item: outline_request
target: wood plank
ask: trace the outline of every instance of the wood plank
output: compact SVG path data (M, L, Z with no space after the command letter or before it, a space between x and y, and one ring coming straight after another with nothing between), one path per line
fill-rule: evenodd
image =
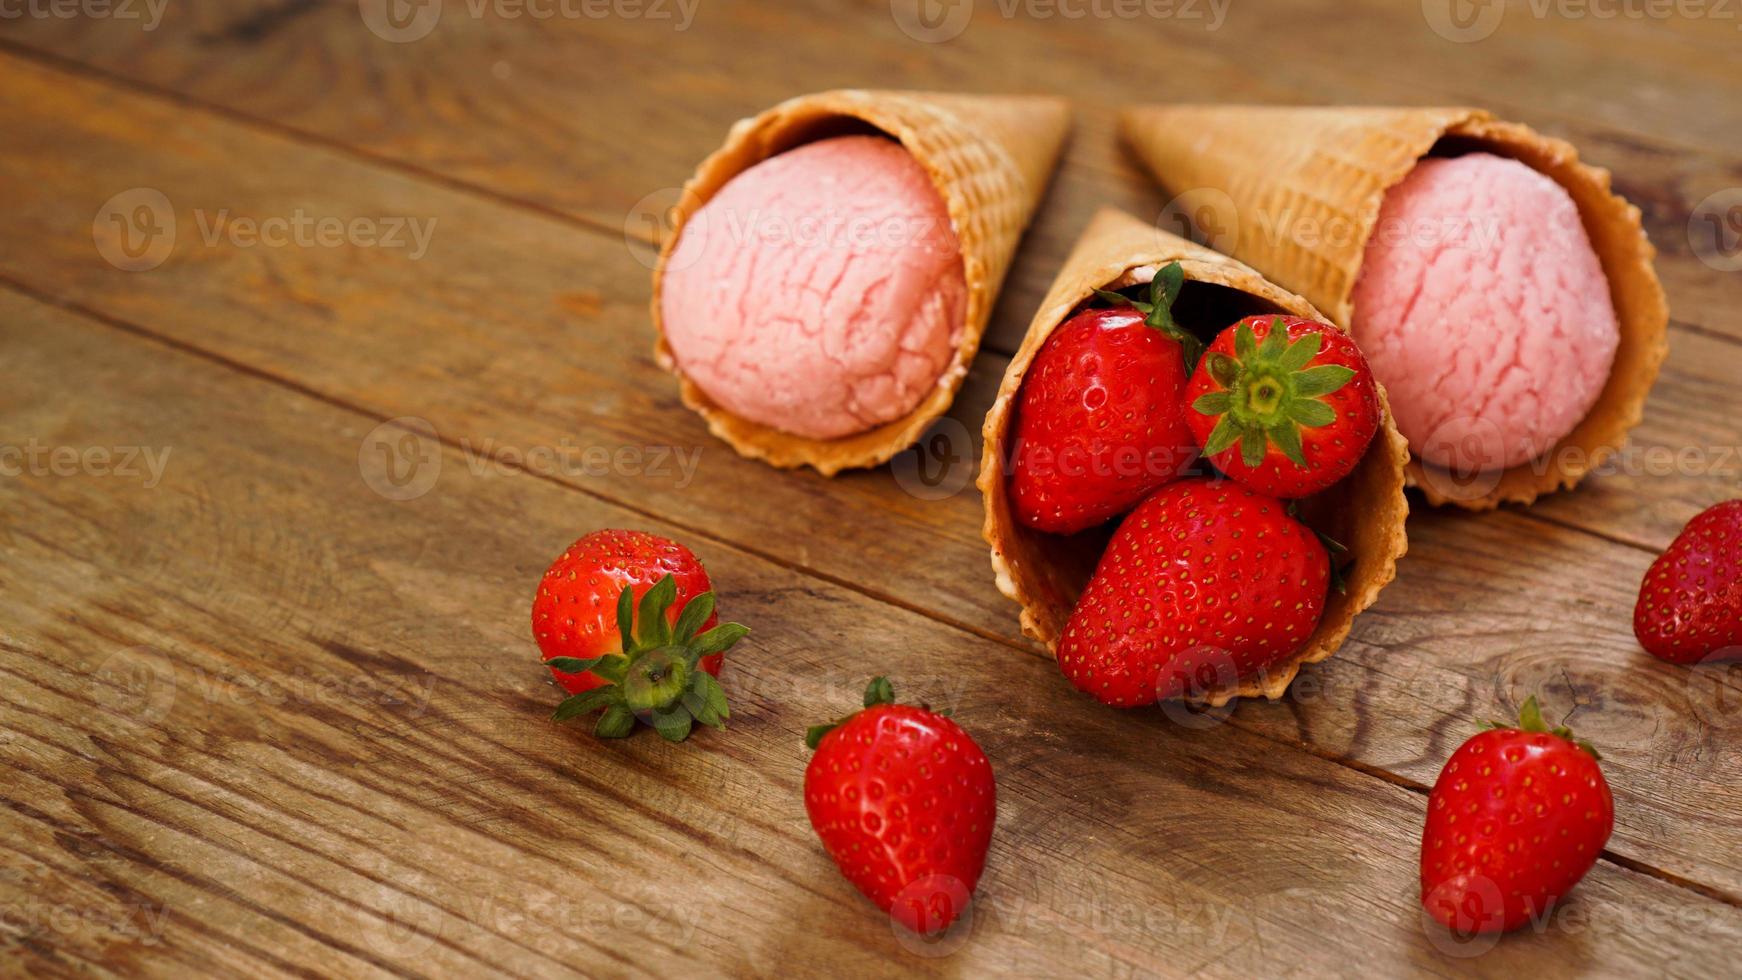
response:
M1671 353L1645 410L1645 417L1620 455L1574 493L1553 495L1534 504L1529 514L1597 531L1655 553L1663 548L1696 513L1720 501L1742 497L1742 434L1736 421L1742 418L1742 350L1728 341L1692 330L1671 328Z
M854 43L793 44L818 28L815 15L793 5L703 4L686 31L677 19L499 16L491 6L478 18L456 3L428 36L411 43L384 43L347 4L291 6L254 2L179 7L153 32L117 19L11 21L0 37L46 52L594 224L605 231L645 234L648 207L660 208L734 120L804 90L850 85L1064 93L1077 99L1080 129L987 334L989 348L1012 353L1051 275L1092 210L1111 203L1145 217L1159 215L1165 198L1115 144L1111 114L1118 105L1137 100L1480 104L1574 142L1588 159L1616 170L1618 187L1643 208L1677 318L1742 339L1724 277L1697 259L1690 244L1690 212L1710 194L1742 185L1741 130L1730 125L1739 92L1720 55L1735 39L1735 21L1538 17L1514 3L1495 33L1479 43L1449 43L1430 30L1421 5L1323 0L1232 4L1214 31L1207 1L1178 19L1004 16L999 4L980 4L970 25L948 44L921 44L902 33L883 2L849 3L832 9L827 30ZM772 46L782 51L778 70L734 70L727 81L708 68ZM620 97L625 78L636 78L638 98Z
M190 338L222 327L238 346L267 347L279 370L295 378L319 375L310 357L332 361L344 355L327 347L304 351L295 341L308 329L339 329L335 321L367 317L369 337L384 337L376 352L345 369L405 393L424 390L417 377L382 376L411 349L463 330L454 365L411 364L448 387L487 369L467 413L565 418L593 412L589 421L609 429L593 441L616 446L654 429L655 442L689 458L719 445L687 425L679 435L658 431L671 391L657 373L637 373L635 402L594 402L577 394L610 388L616 370L596 370L540 384L536 397L502 403L551 367L544 351L585 344L573 353L580 366L643 361L643 271L608 242L588 242L554 223L516 215L506 226L493 210L454 194L428 194L417 183L373 172L324 153L298 149L298 166L282 168L268 197L286 200L280 211L349 219L361 213L360 194L307 194L312 186L362 187L393 202L393 214L437 226L431 245L439 254L400 264L406 250L359 251L383 279L375 288L392 295L433 299L407 316L397 316L353 287L336 298L322 250L206 247L204 224L232 203L260 197L257 176L215 181L205 172L203 156L182 145L148 179L169 190L182 213L181 256L140 283L92 260L88 238L63 215L100 208L90 188L122 190L147 176L114 163L135 156L147 130L176 129L235 153L293 152L278 140L147 100L125 98L125 110L100 113L71 130L62 124L67 97L107 99L105 87L84 82L66 89L67 76L11 61L32 101L19 103L11 123L23 143L69 163L46 176L24 159L10 164L25 178L9 214L16 239L34 242L15 261L56 267L49 280L16 264L18 277L54 284L57 295L89 301L138 322L155 322L165 296L217 289L213 307L235 308L235 288L264 288L290 306L273 313L295 327L270 332L219 314L177 335ZM1708 469L1649 479L1651 506L1642 522L1631 501L1567 508L1564 518L1615 537L1661 547L1696 509L1733 493L1736 480L1726 459L1737 395L1724 381L1729 358L1720 340L1677 329L1669 371L1634 450L1639 469L1652 474L1646 454L1697 443L1712 462ZM507 264L520 268L521 288L495 296L479 270ZM501 430L461 427L474 441L505 441ZM231 284L213 284L207 274L214 260L230 268ZM1000 373L1003 363L991 357L981 363L977 382ZM959 409L954 417L970 432L978 429L977 411ZM676 457L666 463L668 489L685 479ZM811 527L834 501L824 498L804 513ZM899 528L921 534L927 523L903 516ZM545 427L540 445L553 445L564 429ZM540 254L531 270L520 253L530 245ZM451 316L455 309L475 309L489 318ZM304 166L322 167L319 181L306 179ZM1643 489L1642 480L1629 480L1625 491ZM88 143L106 148L98 153L80 151ZM134 287L166 286L162 294Z
M0 63L19 105L2 119L35 159L59 161L49 172L17 170L18 159L0 158L0 183L0 242L30 244L0 249L0 274L383 417L420 416L470 457L459 468L499 469L484 447L671 447L702 460L688 483L676 464L555 475L587 492L1005 643L1019 644L1013 609L991 586L979 531L979 503L971 490L926 500L886 470L823 481L807 473L776 475L729 454L676 401L670 382L650 364L640 268L627 252L550 220L521 214L152 101L10 60ZM1608 711L1581 713L1580 722L1607 748L1621 807L1616 851L1742 896L1735 753L1688 750L1734 736L1724 719L1689 711L1682 679L1636 650L1627 633L1634 588L1650 556L1643 551L1556 530L1516 513L1418 515L1412 524L1412 552L1378 608L1357 622L1351 651L1316 672L1337 671L1337 698L1317 698L1304 687L1280 707L1244 706L1236 716L1331 757L1400 772L1414 781L1451 747L1422 717L1456 732L1471 718L1505 714L1524 690L1485 683L1539 663L1543 651L1601 674L1616 692ZM436 235L420 260L395 251L206 247L191 212L224 208L258 218L303 209L316 216L410 215L436 221ZM122 273L98 260L80 222L108 194L139 181L161 189L177 204L183 231L171 260L149 273ZM1723 351L1677 342L1661 395L1718 440L1742 397L1723 381ZM1656 494L1646 532L1665 542L1684 511L1731 493L1720 478L1683 482L1635 480L1638 493ZM985 355L951 417L975 432L1003 362ZM1715 812L1660 808L1664 759L1678 760L1673 788L1693 799L1724 801ZM1636 739L1637 705L1662 703L1660 740ZM1599 516L1634 528L1632 487ZM213 158L259 161L245 175L210 171ZM1681 423L1673 420L1649 437L1676 446ZM1300 713L1298 726L1265 721L1278 711ZM1520 539L1535 550L1515 558Z
M557 696L524 637L528 592L547 556L580 528L629 523L672 530L549 482L489 473L446 481L417 501L387 501L359 480L357 447L375 420L0 292L0 331L20 379L0 403L6 427L64 447L155 445L172 451L160 485L148 489L119 476L27 474L0 484L6 507L4 699L17 724L0 757L30 785L29 806L0 809L7 836L52 878L87 876L97 887L174 909L158 949L137 956L142 973L167 974L200 961L206 936L236 944L245 967L382 972L754 972L773 960L796 972L1139 972L1170 965L1222 976L1323 967L1439 973L1446 962L1421 929L1412 891L1421 795L1226 727L1198 731L1061 697L1047 664L721 545L703 548L727 610L757 628L722 678L738 700L731 729L675 747L648 736L609 746L543 718ZM882 669L972 726L1001 774L1001 821L972 934L948 959L905 955L886 924L835 875L811 838L797 800L804 725L836 711L864 672ZM1482 976L1566 967L1568 958L1617 970L1718 971L1742 945L1742 910L1603 861L1546 932L1517 934L1469 964ZM103 938L80 929L37 938L44 961L104 957ZM1643 923L1646 909L1681 928L1589 928L1586 923ZM92 841L93 861L47 842L56 834ZM103 542L148 542L144 554L117 553ZM345 532L311 537L310 524Z
M950 520L940 520L934 502L903 493L885 469L825 481L805 472L767 482L767 467L738 458L678 403L675 383L652 363L643 269L623 246L560 223L522 214L227 123L0 57L7 95L0 117L22 152L0 157L0 275L294 381L382 416L420 415L481 466L538 449L575 448L561 478L645 512L707 530L732 528L733 539L810 570L855 577L857 585L981 627L1011 618L1001 599L986 594L991 566L983 554L945 568L920 558L942 545L959 557L981 550L973 491L950 500ZM409 249L237 247L222 235L208 247L199 226L227 209L232 218L397 216L435 223L427 254L412 259ZM179 212L175 252L161 268L124 274L98 257L87 222L111 195L138 185L160 189ZM963 432L978 430L984 399L954 414ZM213 159L258 161L246 173L210 166ZM975 390L988 391L998 375L981 369L974 377ZM616 458L625 447L645 451L641 459ZM974 456L961 451L964 485ZM588 452L600 450L611 458L603 467Z
M1281 702L1242 704L1234 723L1333 757L1358 760L1422 787L1431 786L1447 756L1476 729L1474 718L1509 717L1511 708L1536 693L1554 718L1570 716L1570 724L1602 749L1604 771L1616 795L1617 827L1611 848L1658 868L1720 888L1735 901L1742 878L1742 764L1729 749L1742 734L1742 666L1685 669L1661 663L1640 651L1631 629L1631 609L1651 554L1546 525L1497 515L1471 520L1449 512L1429 512L1411 518L1411 551L1399 585L1364 617L1352 641ZM1686 850L1671 839L1698 824L1708 843Z

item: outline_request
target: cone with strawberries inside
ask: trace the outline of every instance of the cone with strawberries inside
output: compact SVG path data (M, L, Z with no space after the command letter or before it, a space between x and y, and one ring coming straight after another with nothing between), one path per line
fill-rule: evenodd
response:
M1354 294L1388 191L1402 183L1425 158L1481 153L1519 162L1554 181L1570 198L1607 285L1619 338L1605 383L1579 422L1576 410L1564 421L1573 427L1557 440L1545 435L1526 461L1504 465L1524 452L1507 453L1492 465L1461 467L1425 463L1418 445L1407 475L1433 505L1450 502L1475 511L1533 499L1575 484L1620 448L1636 423L1667 350L1667 306L1651 261L1656 253L1642 230L1640 211L1613 192L1609 172L1581 163L1573 146L1473 108L1288 107L1203 105L1129 106L1120 115L1122 137L1174 198L1174 206L1208 243L1249 264L1280 286L1297 292L1345 329L1357 324ZM1510 437L1483 420L1466 429L1471 417L1462 415L1432 431L1467 441L1484 428L1495 440ZM1410 407L1393 377L1393 399L1407 423Z
M705 418L711 431L743 455L786 468L809 465L828 477L843 469L876 466L915 442L931 423L947 411L970 366L1013 255L1055 167L1069 128L1068 103L1056 98L889 91L837 90L796 97L733 126L724 145L706 159L683 187L653 277L652 316L659 337L655 353L660 365L678 377L683 402ZM687 221L734 177L765 160L805 143L851 134L881 134L897 140L923 168L942 199L960 248L967 293L951 361L919 403L903 416L858 433L831 439L806 438L746 418L721 406L681 371L662 321L662 281Z
M1034 460L1017 436L1034 437L1033 419L1018 417L1034 403L1025 398L1025 381L1044 388L1070 376L1047 359L1049 340L1087 319L1131 326L1134 332L1116 336L1108 350L1079 359L1099 371L1110 361L1136 358L1141 344L1162 343L1176 360L1185 351L1186 368L1142 369L1143 379L1172 370L1176 378L1168 397L1185 398L1184 376L1200 358L1221 357L1223 379L1239 387L1237 359L1204 351L1202 340L1261 314L1268 323L1314 326L1346 340L1307 301L1271 283L1249 267L1115 210L1105 209L1095 216L1056 276L1007 370L984 426L984 451L978 483L985 503L984 532L999 589L1019 604L1022 631L1055 653L1076 685L1087 690L1099 681L1072 673L1067 632L1090 583L1106 571L1111 524L1051 524L1064 506L1037 515L1032 500L1019 498L1020 468ZM1274 499L1188 472L1190 465L1208 473L1207 463L1177 453L1133 456L1137 468L1156 476L1141 507L1130 497L1112 515L1128 514L1112 537L1113 544L1156 528L1140 527L1170 485L1214 508L1226 502L1266 516L1229 558L1261 574L1285 550L1279 535L1297 539L1295 553L1319 556L1309 567L1324 604L1296 622L1305 623L1254 672L1245 653L1219 663L1215 676L1182 686L1162 678L1134 697L1115 699L1090 690L1109 704L1128 705L1174 699L1219 706L1238 696L1280 698L1302 665L1329 658L1346 638L1356 615L1371 605L1394 576L1396 560L1406 551L1403 468L1408 452L1391 422L1383 389L1374 384L1369 401L1377 418L1362 452L1333 485L1296 500ZM1274 359L1313 373L1283 382L1305 402L1312 382L1328 392L1325 369L1308 367L1323 338L1315 338L1286 358L1267 349L1251 351L1247 366L1259 373ZM1119 414L1142 414L1146 431L1178 429L1161 421L1167 407L1159 402L1128 410L1146 398L1139 381L1118 383ZM1261 611L1232 625L1255 635L1259 644L1283 641L1285 617ZM1067 407L1111 405L1097 380L1082 391L1064 390ZM1077 469L1062 493L1077 493L1110 464L1100 456ZM1298 406L1299 428L1314 429L1326 422ZM1136 576L1157 583L1171 567L1159 559L1152 571ZM1150 282L1151 302L1126 299ZM1152 629L1160 611L1138 599ZM1092 510L1086 521L1107 521L1109 510ZM1213 623L1203 636L1211 642L1225 634ZM1339 588L1326 588L1326 573L1343 577ZM1240 528L1225 522L1220 526L1240 539ZM1118 313L1134 305L1146 318ZM1187 501L1182 512L1196 513L1197 503ZM1274 636L1261 636L1274 618ZM1167 442L1192 438L1173 432Z

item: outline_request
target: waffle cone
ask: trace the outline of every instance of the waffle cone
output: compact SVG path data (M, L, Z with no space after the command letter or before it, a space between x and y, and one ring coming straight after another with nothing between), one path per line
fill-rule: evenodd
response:
M1471 108L1309 108L1230 106L1144 106L1124 109L1119 123L1123 136L1169 192L1212 225L1210 242L1259 269L1281 286L1297 291L1345 329L1351 324L1351 294L1386 191L1402 180L1435 147L1482 151L1516 159L1557 181L1573 198L1607 278L1620 328L1620 341L1609 379L1586 418L1541 459L1500 471L1460 476L1412 458L1407 475L1433 505L1449 503L1479 511L1507 502L1528 504L1541 495L1572 486L1619 448L1638 421L1667 349L1667 305L1652 263L1655 251L1642 230L1640 211L1612 191L1609 172L1581 163L1573 146Z
M1047 534L1022 526L1012 514L1007 474L1013 414L1026 371L1053 331L1098 290L1118 284L1134 269L1180 262L1187 283L1213 283L1242 293L1247 313L1276 312L1324 320L1308 301L1275 285L1244 264L1160 230L1117 210L1104 209L1095 216L1055 278L1006 372L984 426L984 450L978 483L985 505L984 536L990 548L998 588L1021 606L1021 630L1056 654L1058 641L1105 545L1105 536L1090 532L1066 537ZM1392 422L1383 387L1378 390L1383 422L1368 452L1350 475L1326 492L1301 502L1301 514L1308 524L1348 546L1347 592L1331 592L1318 628L1294 658L1271 668L1264 677L1243 680L1228 688L1200 692L1195 699L1218 706L1237 696L1280 698L1302 665L1331 657L1346 638L1356 615L1371 605L1394 576L1396 561L1406 551L1404 477L1407 450Z
M733 126L724 145L706 159L683 188L653 276L652 317L658 337L655 352L659 364L679 378L682 401L705 418L711 431L743 455L781 467L812 466L827 477L843 469L879 465L917 440L931 422L947 411L973 359L1014 252L1053 171L1069 127L1068 105L1063 99L885 91L838 90L796 97ZM680 370L662 329L660 292L664 271L686 221L734 176L761 161L800 144L839 134L877 130L898 140L928 172L945 203L960 243L967 289L963 327L956 353L933 390L906 416L853 436L827 440L804 438L742 418L716 404Z

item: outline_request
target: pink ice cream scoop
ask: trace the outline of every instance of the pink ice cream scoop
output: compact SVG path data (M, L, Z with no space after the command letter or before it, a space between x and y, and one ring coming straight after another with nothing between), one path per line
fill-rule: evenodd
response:
M1353 333L1388 392L1398 428L1422 460L1466 472L1507 468L1541 457L1583 420L1605 386L1620 337L1608 283L1570 195L1554 180L1515 160L1476 152L1462 157L1425 159L1385 197L1353 294Z
M963 325L967 291L960 248L944 202L921 164L896 141L875 136L844 136L807 144L761 162L734 177L686 223L660 283L664 333L680 369L716 403L743 418L803 437L828 440L855 434L907 415L935 387L952 362Z

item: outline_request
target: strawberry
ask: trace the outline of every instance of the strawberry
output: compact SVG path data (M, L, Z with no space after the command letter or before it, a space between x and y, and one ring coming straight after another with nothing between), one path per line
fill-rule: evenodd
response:
M1229 481L1189 477L1163 487L1134 509L1117 528L1069 620L1057 651L1061 669L1077 688L1112 706L1130 707L1198 693L1256 675L1299 650L1313 633L1324 609L1331 572L1328 551L1314 533L1291 516L1286 504Z
M594 733L602 737L628 736L638 717L671 741L682 741L696 721L722 728L729 711L716 677L726 650L749 631L735 622L717 626L710 580L692 552L674 541L644 532L607 529L586 535L567 548L545 573L532 606L533 632L543 657L559 684L574 695L560 704L554 716L559 721L604 708Z
M1196 458L1196 448L1184 418L1184 391L1190 368L1186 358L1194 358L1202 343L1174 323L1170 310L1183 282L1183 272L1176 262L1159 271L1151 282L1149 303L1136 303L1117 293L1099 294L1124 308L1084 310L1066 322L1045 343L1026 374L1019 396L1012 481L1015 514L1024 525L1051 533L1068 534L1098 525L1130 509L1151 491L1178 476Z
M805 771L804 794L808 818L843 875L866 897L909 929L925 935L947 928L967 906L982 872L995 819L996 787L989 761L975 741L951 719L924 707L896 704L887 678L873 678L864 695L864 709L834 724L814 726L807 733L806 744L816 751Z
M1238 321L1216 337L1189 380L1187 420L1206 457L1227 476L1265 494L1286 499L1305 497L1325 489L1349 474L1360 460L1378 428L1380 416L1376 385L1365 357L1347 334L1321 322L1290 316L1252 316Z
M1494 726L1468 739L1449 759L1429 795L1420 870L1423 907L1439 923L1462 934L1511 930L1536 917L1540 922L1593 865L1613 830L1613 801L1594 749L1563 727L1548 729L1534 696L1523 703L1519 727Z
M1644 578L1634 614L1634 630L1639 641L1648 652L1664 660L1680 664L1742 658L1742 499L1715 504L1692 519L1663 554L1652 563Z

